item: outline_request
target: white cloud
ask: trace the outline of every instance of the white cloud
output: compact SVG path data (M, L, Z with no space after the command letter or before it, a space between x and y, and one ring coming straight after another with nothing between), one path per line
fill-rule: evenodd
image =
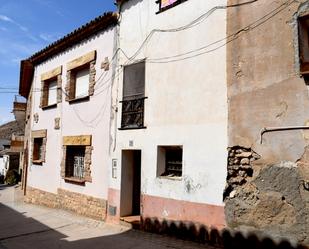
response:
M53 42L59 39L60 37L61 39L61 35L57 34L45 33L43 33L38 36L43 40L47 42Z
M5 15L0 15L0 20L2 21L14 23L14 21L12 19Z
M24 26L20 24L11 18L5 15L0 14L0 20L2 21L11 23L15 25L21 30L24 32L28 32L28 28L27 28Z

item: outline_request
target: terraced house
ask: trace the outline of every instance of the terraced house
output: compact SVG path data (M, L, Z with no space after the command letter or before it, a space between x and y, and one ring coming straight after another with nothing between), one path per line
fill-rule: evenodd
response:
M221 229L225 227L250 230L265 230L266 234L293 239L308 244L308 188L308 82L308 53L309 1L282 0L278 1L260 0L243 1L237 0L204 1L198 0L117 0L118 12L104 14L23 61L21 65L20 94L28 99L24 156L23 185L27 201L75 211L81 214L113 222L126 221L144 221L148 218L171 221L191 222Z

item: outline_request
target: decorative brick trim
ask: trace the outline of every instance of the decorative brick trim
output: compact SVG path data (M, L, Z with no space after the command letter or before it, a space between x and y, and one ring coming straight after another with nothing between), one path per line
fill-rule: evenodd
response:
M44 191L34 188L27 186L27 192L25 198L25 202L35 204L46 206L52 208L57 208L72 211L78 214L99 220L105 220L106 216L107 204L106 200L82 194L65 190L58 188L57 190L57 194Z
M65 89L66 95L65 100L68 101L71 99L74 99L75 89L75 83L74 78L71 71L69 71L71 70L67 71L66 76L66 80L67 78L66 83Z
M96 81L95 80L96 71L95 66L95 61L92 61L90 64L89 81L89 92L88 90L89 96L93 96L94 94L94 89Z
M60 128L60 118L58 117L59 118L55 118L54 121L54 128L55 130L59 130Z
M52 70L42 74L41 77L41 81L45 81L55 77L62 74L62 66L60 66Z
M92 136L90 135L81 135L79 136L64 136L63 139L63 145L70 145L83 146L87 146L91 145L92 140Z
M66 156L67 146L62 146L63 154L62 160L61 163L61 170L60 174L63 179L65 178L66 161Z
M45 129L41 130L37 130L33 131L32 132L31 134L32 138L36 138L45 137L47 136L47 130Z
M61 74L57 76L57 103L61 103L62 101L62 76Z
M47 85L45 81L41 81L41 90L40 105L39 107L42 108L48 105L48 83Z
M67 64L67 70L69 71L76 68L80 67L86 64L96 60L96 50L92 51L68 63Z
M93 147L91 146L86 146L85 155L85 180L88 182L92 182L91 171L91 162L92 164L91 158Z

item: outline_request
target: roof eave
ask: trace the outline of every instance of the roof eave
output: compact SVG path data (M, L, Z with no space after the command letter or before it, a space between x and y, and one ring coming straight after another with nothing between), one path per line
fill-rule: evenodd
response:
M19 88L19 94L27 99L30 92L32 82L34 73L34 67L39 64L45 61L55 55L60 53L64 51L68 48L73 46L99 32L107 29L117 24L118 20L118 14L111 12L109 12L93 20L81 27L77 29L55 42L38 52L34 54L26 60L21 61L20 77Z

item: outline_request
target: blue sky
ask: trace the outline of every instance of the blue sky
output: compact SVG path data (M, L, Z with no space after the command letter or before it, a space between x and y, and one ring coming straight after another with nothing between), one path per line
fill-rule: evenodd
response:
M114 0L41 0L0 0L0 124L15 119L11 113L14 97L18 92L20 60L24 59L75 29L96 17L107 11L115 11Z

